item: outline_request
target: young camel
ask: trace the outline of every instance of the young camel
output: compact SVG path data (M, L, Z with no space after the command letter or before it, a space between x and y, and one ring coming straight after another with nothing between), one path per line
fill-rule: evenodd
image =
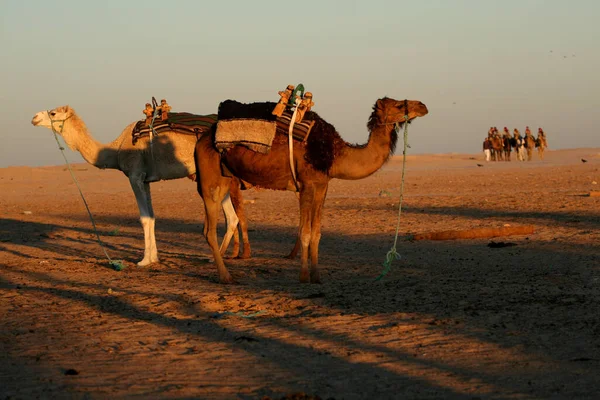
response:
M132 131L136 122L129 124L115 140L108 144L101 144L92 137L82 119L76 114L75 110L67 105L47 111L39 111L32 119L32 125L47 128L62 136L65 142L72 150L80 152L85 161L101 169L119 169L128 177L136 199L140 214L140 219L144 232L144 240L145 246L143 259L136 264L140 266L145 266L159 261L155 237L155 219L150 190L150 181L195 177L194 150L197 139L195 135L180 134L174 131L165 132L155 137L151 143L149 137L141 138L133 145L132 140ZM244 251L242 258L250 257L250 250L247 233L247 227L240 190L239 181L231 180L230 192L235 201L236 209L229 195L222 199L222 206L227 222L227 230L220 250L224 253L232 236L234 236L234 257L238 255L235 250L239 248L239 239L236 230L239 221L244 242Z
M300 216L298 239L301 249L300 283L320 283L318 264L318 247L320 239L321 217L329 181L333 178L354 180L365 178L378 170L394 151L397 140L396 126L428 113L427 107L419 101L399 101L389 98L377 100L367 126L370 132L369 141L364 145L352 145L344 142L333 126L313 112L308 112L304 118L315 122L306 144L294 141L293 154L299 192ZM198 192L204 198L206 239L213 253L221 283L232 283L232 278L219 253L216 232L218 205L227 194L230 185L229 180L221 175L217 166L222 161L235 176L250 184L270 189L297 191L290 168L287 136L276 135L269 154L260 154L240 145L233 147L220 155L215 148L213 138L205 135L196 144L196 159L198 175ZM276 103L266 104L272 109ZM308 261L310 252L310 272Z

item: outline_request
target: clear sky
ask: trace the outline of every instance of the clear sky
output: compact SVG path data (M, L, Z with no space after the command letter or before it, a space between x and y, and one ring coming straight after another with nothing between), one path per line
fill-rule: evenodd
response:
M153 97L166 98L175 110L206 114L215 112L220 101L230 98L246 102L278 100L277 92L289 84L303 83L314 95L314 110L337 127L344 140L361 144L367 137L366 121L376 100L384 96L422 100L431 112L409 126L410 153L478 152L490 126L537 130L541 125L547 133L550 149L600 146L597 131L600 120L600 0L426 0L414 1L392 0L318 0L290 1L254 0L178 1L132 0L74 1L0 0L0 117L2 121L0 155L0 168L12 165L56 165L64 162L50 131L29 124L36 112L69 103L84 120L91 132L101 143L113 140L128 123L142 118L143 105ZM79 154L68 151L69 160L81 162Z

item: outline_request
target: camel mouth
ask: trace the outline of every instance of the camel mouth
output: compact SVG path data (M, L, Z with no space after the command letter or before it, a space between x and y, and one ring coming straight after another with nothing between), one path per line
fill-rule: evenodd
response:
M32 125L36 126L42 122L42 119L38 116L37 115L33 117L31 121Z

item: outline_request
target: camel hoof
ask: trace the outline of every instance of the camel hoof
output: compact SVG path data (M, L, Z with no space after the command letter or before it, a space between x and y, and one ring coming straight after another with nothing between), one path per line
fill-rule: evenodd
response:
M144 259L137 263L138 268L139 267L143 267L148 266L152 264L157 263L159 262L158 258L157 258L153 260L151 259Z
M310 275L308 269L301 269L300 276L300 283L310 283L311 279L310 280Z
M311 271L310 278L310 283L321 284L320 273L319 271Z
M219 282L222 284L231 284L235 283L233 279L230 274L225 275L227 276L220 276L219 278Z

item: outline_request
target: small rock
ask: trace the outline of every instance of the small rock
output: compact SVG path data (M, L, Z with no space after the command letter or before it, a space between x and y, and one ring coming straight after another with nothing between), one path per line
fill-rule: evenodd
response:
M67 369L64 373L64 375L79 375L79 372L77 370L73 369Z
M32 213L32 211L23 211L23 214L27 215L31 215Z

